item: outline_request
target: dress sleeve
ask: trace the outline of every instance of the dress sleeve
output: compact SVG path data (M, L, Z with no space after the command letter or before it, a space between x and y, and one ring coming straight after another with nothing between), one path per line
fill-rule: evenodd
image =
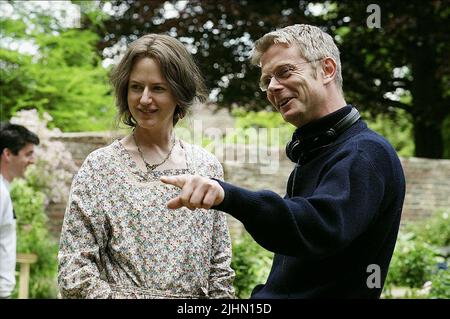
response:
M97 195L99 186L94 167L88 156L73 181L65 214L61 236L58 257L58 284L63 298L111 298L112 294L109 284L101 278L104 263L107 234L105 228L104 217L99 209Z
M216 210L211 210L214 214L214 224L212 238L212 247L211 266L209 280L209 294L210 298L234 298L235 294L233 284L233 280L235 276L234 270L231 267L232 250L231 241L226 218L226 214ZM218 161L214 169L214 178L221 179L223 180L223 169Z

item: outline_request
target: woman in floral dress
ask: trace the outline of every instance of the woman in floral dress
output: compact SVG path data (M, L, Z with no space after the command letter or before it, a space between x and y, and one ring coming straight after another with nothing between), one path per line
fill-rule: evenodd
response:
M142 37L132 43L111 75L120 117L123 123L134 128L131 134L89 154L74 179L65 215L58 257L58 284L63 298L234 298L234 290L232 284L234 273L230 266L231 258L231 246L225 213L213 210L197 209L192 211L186 208L171 211L166 206L167 201L179 193L176 187L164 184L159 179L164 175L197 174L207 177L223 179L222 167L216 158L200 147L186 143L176 136L173 128L196 100L204 101L206 92L202 76L186 48L178 40L165 35L151 34Z

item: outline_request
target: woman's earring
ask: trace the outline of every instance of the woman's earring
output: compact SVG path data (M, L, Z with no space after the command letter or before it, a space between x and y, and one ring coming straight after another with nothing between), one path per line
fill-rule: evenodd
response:
M180 106L177 105L176 110L176 115L180 121L184 116L184 115Z

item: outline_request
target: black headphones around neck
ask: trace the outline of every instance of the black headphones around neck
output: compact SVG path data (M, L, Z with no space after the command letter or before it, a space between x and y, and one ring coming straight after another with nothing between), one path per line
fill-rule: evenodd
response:
M332 144L341 133L353 125L356 121L360 119L360 115L357 109L353 107L349 113L331 128L323 132L316 134L298 138L294 137L286 146L286 156L292 161L299 164L306 162L310 156L316 154L316 152ZM307 149L306 145L311 145L312 149Z

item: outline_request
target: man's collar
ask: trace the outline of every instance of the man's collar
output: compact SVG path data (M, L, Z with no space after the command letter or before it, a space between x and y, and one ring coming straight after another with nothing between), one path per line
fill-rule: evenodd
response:
M0 173L0 180L4 183L8 190L10 189L10 184Z
M309 136L314 135L321 132L321 131L325 131L331 128L339 122L343 118L352 111L352 105L347 105L321 118L311 122L301 127L296 129L294 133L297 139L303 139Z

